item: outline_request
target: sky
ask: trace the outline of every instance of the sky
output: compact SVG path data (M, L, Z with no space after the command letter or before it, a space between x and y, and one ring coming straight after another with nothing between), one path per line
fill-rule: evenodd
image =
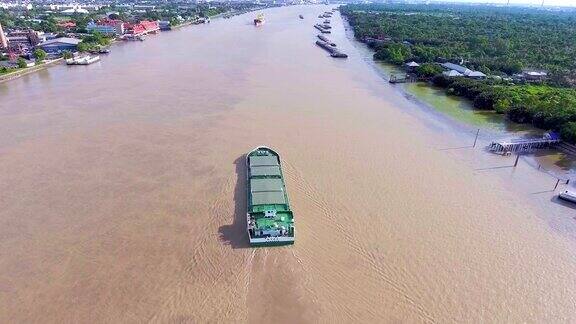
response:
M576 6L576 0L544 0L545 5L551 6L555 5L562 6ZM500 3L504 4L507 3L507 0L453 0L451 1L465 2L469 2L478 3L482 2L491 3ZM510 0L510 4L529 4L540 5L542 2L542 0Z

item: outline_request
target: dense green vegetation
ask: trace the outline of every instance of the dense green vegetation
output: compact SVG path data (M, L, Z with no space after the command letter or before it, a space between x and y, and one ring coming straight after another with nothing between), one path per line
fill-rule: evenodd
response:
M78 50L82 52L97 50L102 47L110 45L111 39L99 33L94 33L90 35L83 37L81 42L78 45Z
M363 39L367 37L391 40L378 46L377 58L387 60L393 63L413 59L419 62L431 62L441 60L464 61L469 68L478 70L488 74L510 74L519 72L523 68L541 68L550 71L556 83L571 84L576 75L576 11L547 11L531 8L457 5L404 5L374 4L372 5L347 5L341 9L353 27L356 37Z
M47 54L44 50L40 49L36 49L35 51L34 49L33 55L37 63L41 63L42 61L46 59L47 55Z
M446 88L447 94L462 96L471 100L476 108L481 109L494 110L500 113L506 113L510 120L520 123L530 123L535 126L546 130L551 129L559 131L564 139L572 143L576 143L576 89L561 88L538 85L511 85L496 81L489 81L485 82L464 78L448 78L438 74L433 80L434 84Z
M353 27L357 38L364 40L368 37L379 40L371 43L375 51L374 58L399 65L413 60L422 64L415 72L420 78L431 79L435 85L445 88L448 95L462 96L471 100L476 108L490 110L505 114L511 120L521 123L530 123L543 129L559 131L566 142L576 143L576 89L571 88L576 82L576 11L547 11L531 8L453 5L403 5L372 4L368 5L348 5L340 9ZM442 70L437 62L463 62L468 68L481 71L489 75L505 76L520 72L524 68L540 68L549 71L551 79L543 85L514 84L501 78L492 78L482 81L465 78L448 78L441 75Z
M27 67L27 63L26 63L25 59L21 58L18 58L17 63L18 68L25 68Z

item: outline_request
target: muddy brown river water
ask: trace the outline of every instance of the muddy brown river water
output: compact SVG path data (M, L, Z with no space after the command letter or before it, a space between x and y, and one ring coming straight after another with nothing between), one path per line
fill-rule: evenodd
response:
M330 36L351 58L337 61L314 44L316 16L330 6L282 7L265 11L267 23L258 29L251 25L252 14L214 21L211 25L193 26L149 37L144 43L119 44L99 63L85 67L59 66L0 85L0 323L218 322L353 323L411 322L466 323L576 322L576 260L574 219L576 210L553 199L552 181L524 164L512 171L509 159L489 156L479 150L458 151L465 141L449 127L418 115L415 105L395 92L357 55L337 13L333 19L334 32ZM292 247L248 249L245 231L245 192L243 154L262 143L271 146L281 154L297 228L297 243Z

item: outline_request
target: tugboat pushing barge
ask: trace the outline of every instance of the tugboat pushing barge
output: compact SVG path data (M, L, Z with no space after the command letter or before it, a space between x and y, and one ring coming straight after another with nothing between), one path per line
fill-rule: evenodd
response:
M260 26L264 25L265 21L264 16L263 14L259 14L253 21L255 26Z
M294 244L295 235L294 218L289 203L278 153L265 146L260 146L246 154L247 180L247 230L251 246L268 246Z

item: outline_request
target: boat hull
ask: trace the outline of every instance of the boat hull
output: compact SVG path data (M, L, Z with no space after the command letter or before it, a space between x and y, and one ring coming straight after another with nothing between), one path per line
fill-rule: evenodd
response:
M246 225L250 245L254 247L261 246L274 246L294 244L295 238L294 218L291 210L282 172L280 156L273 150L265 146L259 146L246 155L246 163L247 171L246 175L247 201Z
M560 195L559 193L559 198L566 201L574 203L576 203L576 195L570 195L565 193L561 193Z

